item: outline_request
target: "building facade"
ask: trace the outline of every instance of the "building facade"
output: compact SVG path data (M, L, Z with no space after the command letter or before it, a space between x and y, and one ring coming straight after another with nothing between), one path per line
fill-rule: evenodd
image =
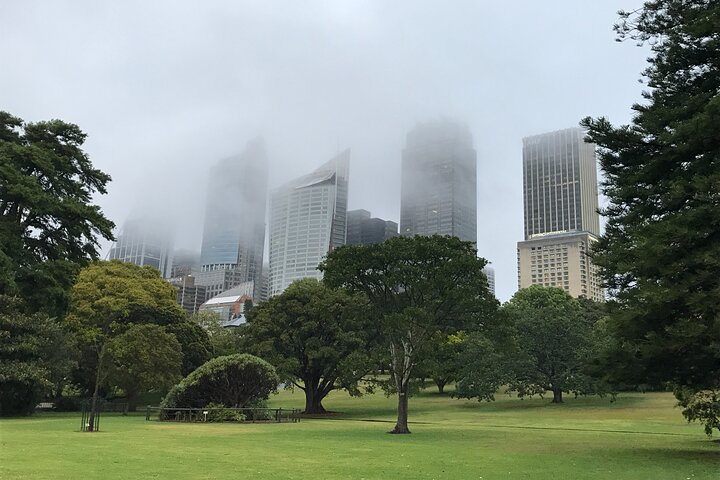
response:
M176 293L176 302L189 314L193 314L198 312L200 307L207 299L206 292L206 287L195 284L195 278L191 275L183 275L185 276L175 277L168 280L175 287Z
M310 174L289 182L272 192L270 201L269 276L269 297L279 294L293 281L304 278L321 278L323 274L316 268L330 250L346 243L348 182L350 150L346 150L335 157Z
M149 265L159 270L164 278L169 278L171 273L172 259L172 240L169 228L163 228L156 219L144 218L134 218L125 222L121 230L116 236L116 241L111 248L108 255L109 260L119 260L141 266Z
M529 137L523 139L523 175L524 223L526 240L537 234L548 234L556 232L586 231L596 236L600 234L598 207L597 180L597 164L595 154L595 145L584 142L584 131L579 128L571 128Z
M538 285L561 288L574 297L585 297L598 302L604 301L604 293L600 282L597 268L591 261L588 254L592 245L598 238L588 232L569 232L566 233L542 236L518 243L519 287L524 288L531 285Z
M398 235L398 224L395 222L372 217L370 212L362 209L347 211L347 245L362 245L380 243L388 239Z
M495 270L491 267L487 266L483 268L483 272L486 276L488 281L488 289L493 296L496 296L495 285Z
M588 256L591 246L600 233L599 219L595 145L584 142L584 131L579 128L572 128L529 137L523 139L523 182L525 239L517 244L518 278L518 288L525 288L534 284L561 288L574 297L582 296L597 301L604 301L604 293L595 267Z
M265 237L265 223L268 175L268 165L263 142L258 139L249 143L242 154L223 160L211 170L209 179L206 209L200 258L200 273L196 277L196 283L210 287L217 284L217 275L213 276L209 272L224 271L233 271L233 274L224 275L223 291L241 282L253 281L255 285L260 285ZM205 282L216 282L212 285Z
M448 120L440 120L419 125L408 134L406 145L402 155L401 206L400 233L407 236L436 234L454 236L466 241L477 243L477 157L470 131L464 126Z

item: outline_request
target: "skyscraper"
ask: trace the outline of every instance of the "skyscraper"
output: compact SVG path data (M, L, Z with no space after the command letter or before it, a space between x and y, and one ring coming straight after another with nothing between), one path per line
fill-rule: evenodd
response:
M390 238L398 235L398 224L395 222L372 217L369 211L362 209L347 211L347 245L363 245L376 243L380 243Z
M141 266L148 265L152 266L159 270L164 278L168 278L171 272L172 260L172 241L170 229L161 219L146 217L135 217L126 221L117 236L116 242L112 246L108 256L111 261L115 259Z
M448 120L439 120L418 125L407 136L407 142L402 157L401 203L400 233L407 236L437 234L455 236L467 241L477 242L477 205L476 154L471 133L466 127Z
M579 127L523 138L523 176L525 240L518 243L518 284L520 289L535 284L562 288L574 297L583 296L600 302L605 298L597 273L597 268L592 263L588 254L600 231L599 224L595 146L584 142L584 133Z
M269 296L279 295L294 280L311 277L320 279L323 275L316 268L327 253L334 248L346 243L346 222L350 150L345 150L310 174L289 182L272 192L270 201L269 282Z
M259 138L248 143L242 154L223 160L211 170L208 185L208 192L200 260L200 272L196 275L195 284L208 286L208 295L225 290L243 282L252 281L259 286L262 266L265 232L265 220L268 172L267 160L263 143ZM224 277L219 279L218 274Z
M573 231L586 231L596 236L600 234L599 225L595 144L584 143L584 131L579 128L571 128L523 138L524 223L526 240L534 235Z

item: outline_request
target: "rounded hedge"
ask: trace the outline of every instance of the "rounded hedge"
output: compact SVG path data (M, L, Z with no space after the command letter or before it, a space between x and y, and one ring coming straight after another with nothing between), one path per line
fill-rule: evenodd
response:
M212 403L229 407L241 408L260 400L267 399L270 394L276 391L280 381L274 367L264 360L249 354L235 354L215 358L207 362L192 372L178 384L171 389L161 403L161 408L202 408Z

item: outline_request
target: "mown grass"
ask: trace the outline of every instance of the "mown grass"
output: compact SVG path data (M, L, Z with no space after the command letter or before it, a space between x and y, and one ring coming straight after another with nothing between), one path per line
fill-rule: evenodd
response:
M699 426L685 424L669 393L622 394L615 403L595 398L568 398L563 405L551 405L547 399L518 399L500 395L495 403L456 400L427 391L410 400L411 435L399 436L385 434L393 425L394 399L378 394L355 399L336 392L326 402L326 408L342 413L325 419L306 419L296 424L186 424L145 421L142 413L125 417L113 413L102 416L101 431L95 434L79 433L79 414L42 414L27 418L0 421L0 477L4 480L29 479L269 479L491 479L500 478L565 479L720 479L720 444L706 438ZM273 406L302 407L300 392L282 392L271 400Z

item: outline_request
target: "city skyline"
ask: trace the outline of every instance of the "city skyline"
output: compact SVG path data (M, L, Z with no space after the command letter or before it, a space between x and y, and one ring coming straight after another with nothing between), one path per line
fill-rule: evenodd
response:
M542 3L519 0L511 10L506 5L472 2L448 5L422 2L309 2L277 9L263 2L217 2L215 8L193 8L180 4L112 4L15 2L6 5L0 23L8 41L0 47L7 55L7 73L0 78L0 96L5 109L29 121L58 118L78 124L88 135L85 149L96 167L112 176L107 194L95 199L107 216L120 225L136 208L166 209L178 232L177 248L200 250L207 169L218 160L238 153L246 141L261 133L267 142L271 189L313 169L319 158L330 158L342 144L353 147L353 172L348 209L367 209L380 218L399 222L401 159L406 134L416 123L446 115L467 124L474 137L478 160L478 247L496 269L498 299L507 300L517 289L515 244L522 236L522 137L575 125L585 116L606 116L615 124L630 122L633 104L646 86L637 82L650 50L613 42L618 9L637 9L642 2L633 0L582 3L560 0L552 10ZM74 68L50 45L59 37L75 45L73 62L85 68ZM155 18L165 18L164 27L158 30ZM127 36L127 25L133 25L133 36ZM104 257L111 242L103 242ZM196 25L190 36L186 25Z

